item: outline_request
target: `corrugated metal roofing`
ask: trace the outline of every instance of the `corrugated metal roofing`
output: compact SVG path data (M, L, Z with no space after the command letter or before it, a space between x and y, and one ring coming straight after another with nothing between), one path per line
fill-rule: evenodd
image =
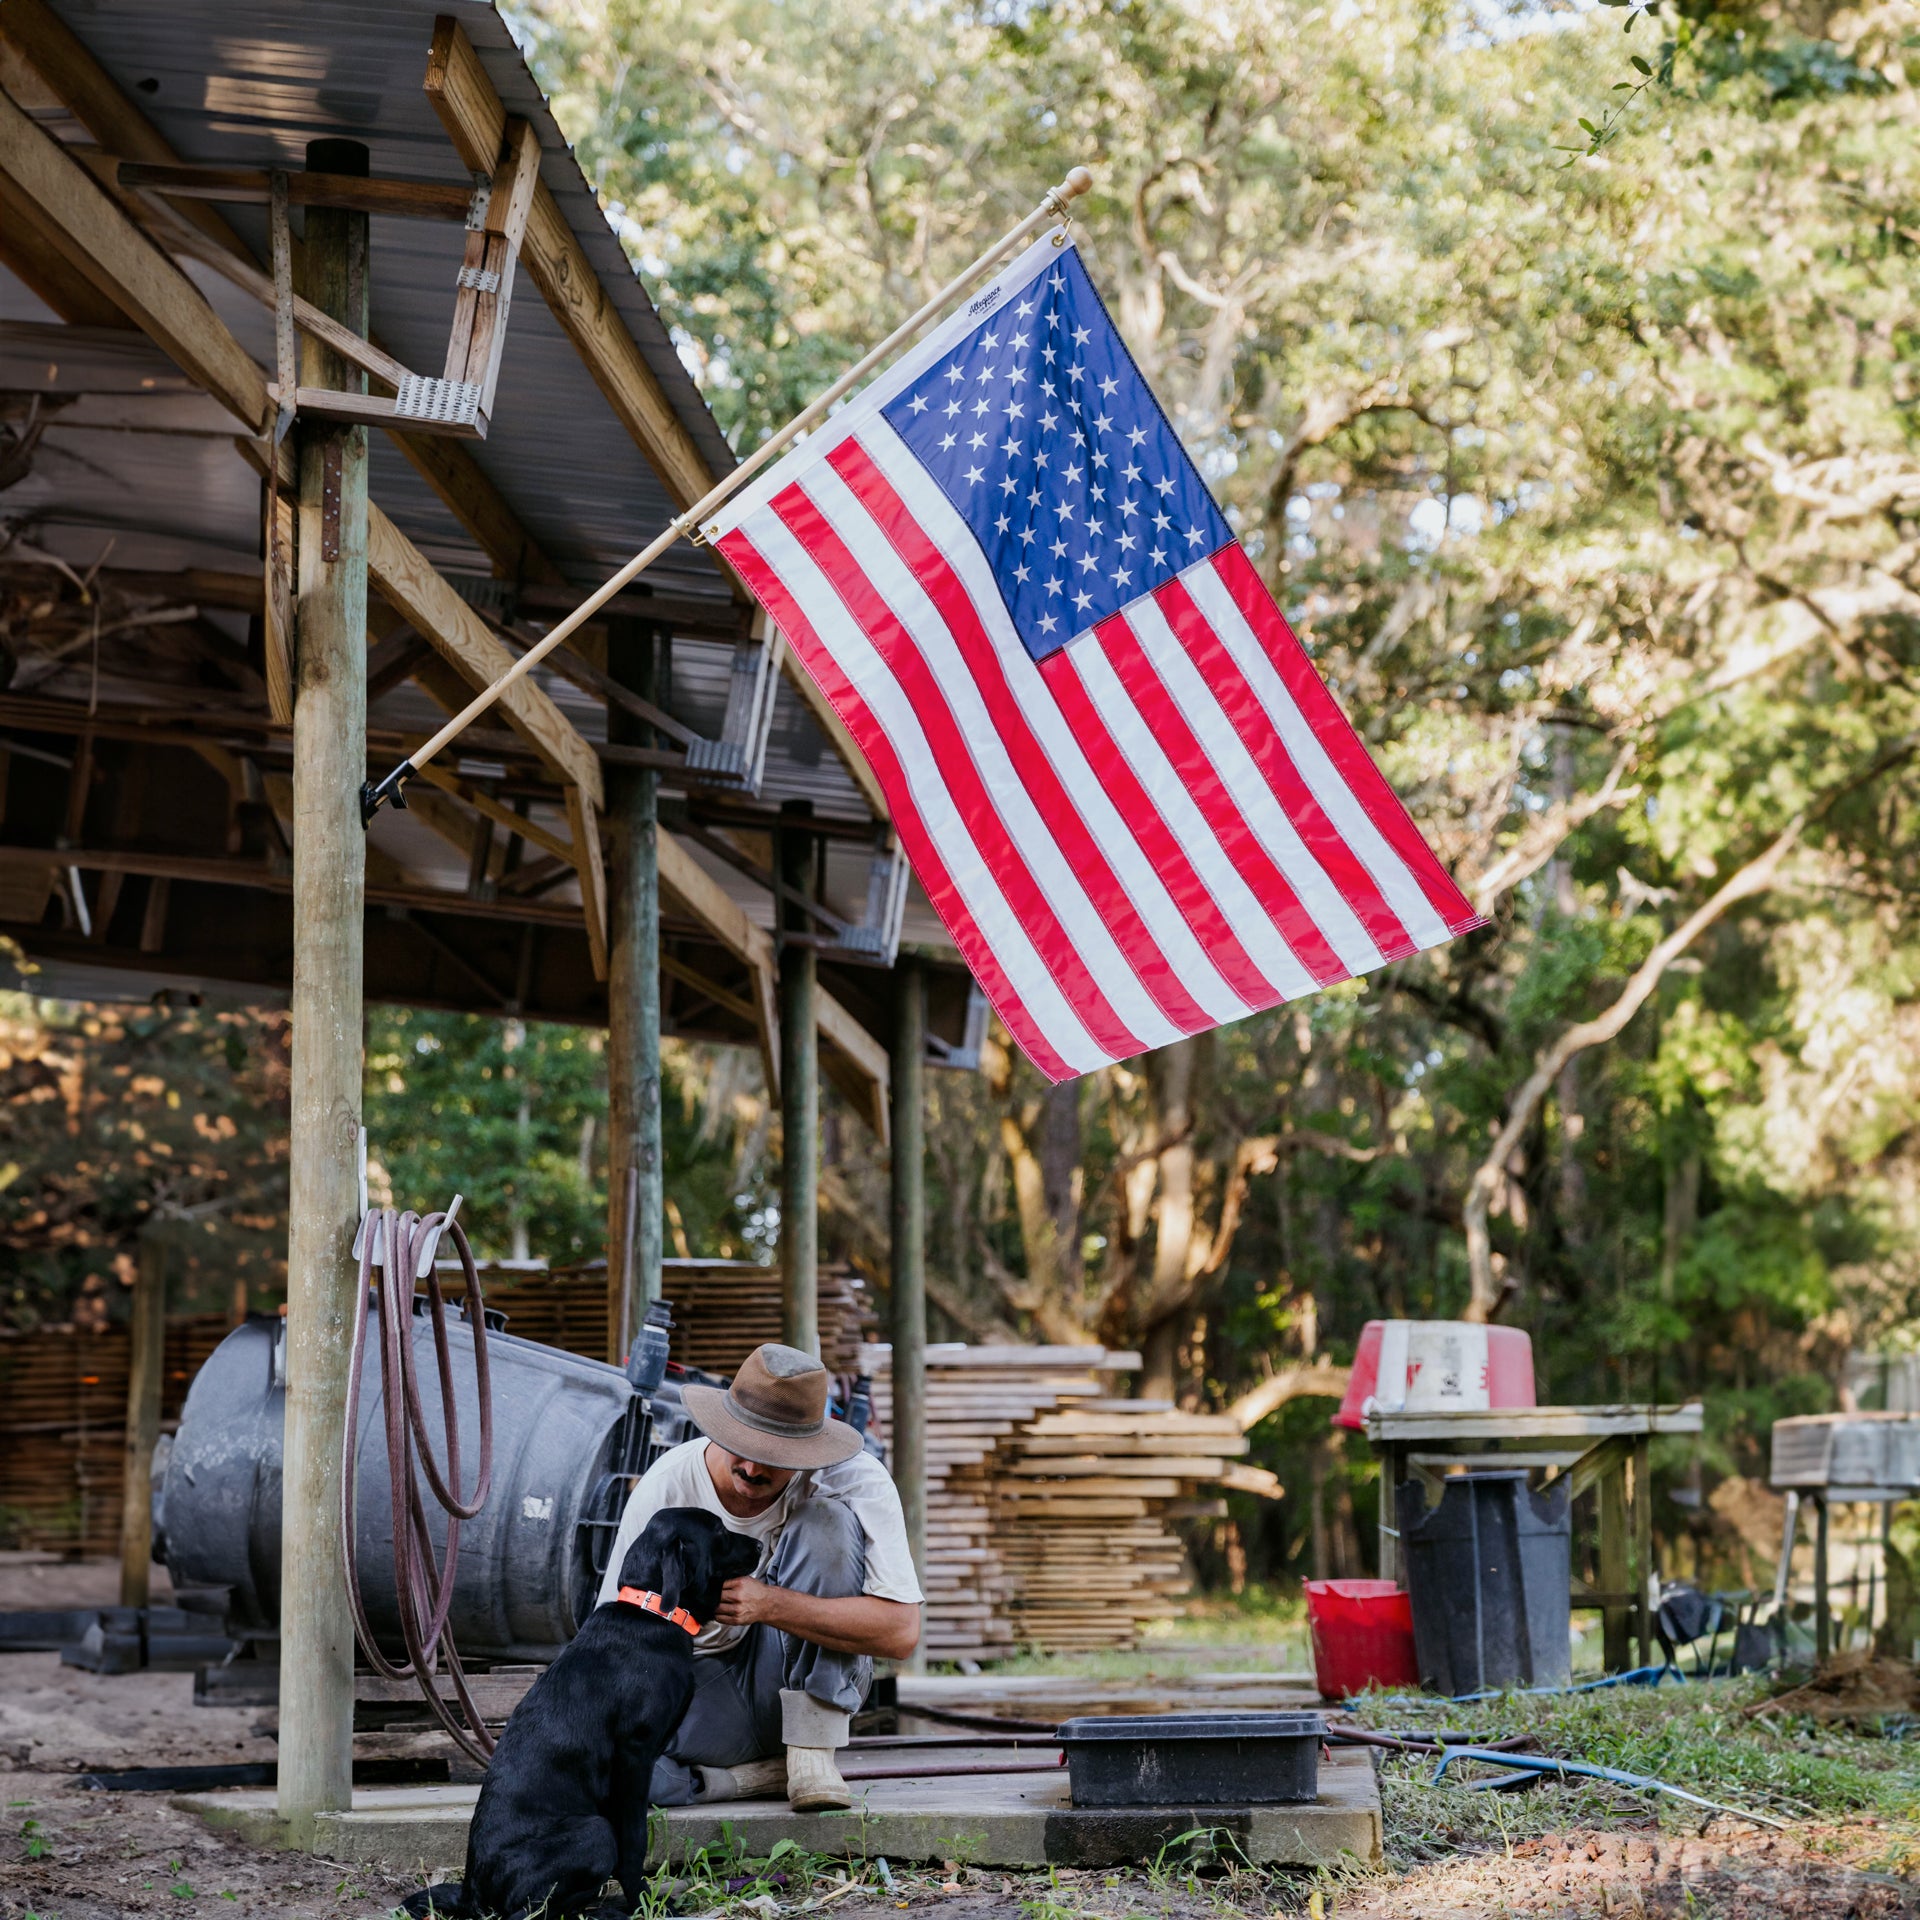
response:
M168 0L52 0L56 10L187 162L301 168L309 139L332 136L364 141L376 174L465 185L468 177L421 87L436 16L451 12L464 26L505 106L539 130L542 178L571 224L602 286L702 456L717 474L733 458L498 13L486 0ZM32 473L5 497L6 512L32 518L37 541L84 567L112 544L115 567L249 570L258 564L258 487L230 447L231 427L138 335L60 326L27 290L0 268L0 384L21 391L126 395L124 418L91 424L78 409L49 429ZM524 273L513 306L490 438L465 444L527 529L574 584L592 587L666 524L672 502ZM372 220L372 330L389 352L423 373L443 363L463 239L454 222ZM780 687L761 800L809 799L828 818L869 818L859 789L792 688ZM384 511L448 575L489 576L490 561L383 433L371 435L371 490ZM677 639L671 707L699 729L714 729L724 695L727 648ZM273 361L270 314L209 268L185 264L222 318L263 367ZM730 587L707 552L683 543L647 576L663 591L725 603ZM380 703L372 720L397 729L435 723L441 715L415 687L402 686ZM543 684L588 738L604 738L604 709L564 680L543 675ZM866 872L859 849L836 848L829 861L832 897L856 914ZM701 855L730 893L764 923L769 905L747 880ZM226 205L221 211L265 258L265 209ZM909 904L908 939L945 943L917 888ZM407 832L389 850L418 867L426 849ZM64 114L40 113L60 138L86 137ZM206 412L180 433L182 408ZM382 816L375 839L401 831Z

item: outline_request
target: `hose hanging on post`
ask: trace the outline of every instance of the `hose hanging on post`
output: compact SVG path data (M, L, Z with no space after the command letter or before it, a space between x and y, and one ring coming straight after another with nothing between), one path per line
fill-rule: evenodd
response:
M454 1596L461 1523L479 1515L490 1491L493 1442L489 1368L482 1288L469 1244L456 1216L459 1196L446 1211L425 1216L385 1209L363 1219L347 1400L342 1502L344 1572L357 1638L373 1669L387 1680L415 1680L441 1724L465 1754L484 1767L495 1743L475 1702L447 1624ZM406 1661L396 1666L380 1650L365 1613L357 1570L357 1440L367 1321L378 1267L381 1379L393 1521L394 1586ZM444 1298L433 1258L443 1233L450 1236L463 1268L479 1405L479 1462L473 1496L460 1499L461 1442ZM429 1440L416 1371L413 1335L414 1280L425 1280L440 1385L445 1451L444 1474ZM419 1482L422 1473L447 1518L444 1560L437 1563ZM461 1725L434 1683L442 1658L467 1725Z

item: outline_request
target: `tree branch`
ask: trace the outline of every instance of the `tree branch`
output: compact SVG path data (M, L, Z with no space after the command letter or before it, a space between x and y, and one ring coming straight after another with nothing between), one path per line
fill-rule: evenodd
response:
M1281 1369L1229 1404L1225 1411L1245 1433L1290 1399L1310 1395L1340 1398L1348 1391L1351 1368L1324 1361L1315 1361Z
M1634 756L1631 743L1618 754L1601 788L1550 807L1501 857L1493 862L1467 890L1478 913L1486 914L1501 895L1548 863L1572 833L1597 813L1637 798L1643 789L1619 785Z
M1813 806L1801 810L1763 851L1739 868L1709 898L1648 954L1611 1007L1592 1019L1573 1024L1543 1050L1513 1098L1505 1122L1469 1185L1464 1210L1471 1293L1465 1317L1474 1321L1490 1321L1502 1302L1494 1280L1488 1222L1492 1199L1512 1155L1530 1125L1542 1099L1566 1064L1581 1052L1616 1038L1646 1001L1674 961L1733 905L1769 890L1785 858L1800 841L1809 824L1828 813L1839 801L1913 755L1920 737L1909 736L1879 756L1868 769L1838 785Z

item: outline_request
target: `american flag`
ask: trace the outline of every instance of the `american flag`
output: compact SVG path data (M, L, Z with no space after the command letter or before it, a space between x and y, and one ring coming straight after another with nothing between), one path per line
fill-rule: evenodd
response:
M1041 1071L1056 1081L1118 1061L1442 943L1479 924L1319 678L1130 357L1071 244L1053 234L1026 251L992 286L722 510L706 531L782 629L870 761L922 886L1009 1032Z

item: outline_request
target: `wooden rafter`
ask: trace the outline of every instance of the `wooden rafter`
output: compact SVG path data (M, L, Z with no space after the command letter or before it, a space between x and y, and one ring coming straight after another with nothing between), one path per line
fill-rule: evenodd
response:
M93 137L104 153L119 159L160 164L179 163L180 155L44 0L7 0L0 7L0 37ZM521 525L510 506L464 445L444 439L389 429L389 437L488 556L502 577L549 586L566 586L565 578ZM215 251L260 271L248 245L209 202L184 200L169 203L176 214L212 242Z
M264 374L177 265L148 239L96 179L6 96L0 93L0 170L55 234L66 257L155 340L184 371L253 430L264 426L270 403ZM511 665L511 656L453 589L377 506L368 513L369 576L382 595L475 686L485 685ZM604 801L599 765L591 748L543 691L522 679L500 703L510 724L597 809ZM243 440L240 450L252 460L262 459L259 444ZM586 888L589 857L576 834Z
M512 665L513 655L421 553L378 507L369 505L368 564L370 582L476 689L490 684ZM590 746L547 694L529 678L522 678L499 701L510 723L571 783L581 788L596 809L604 802L599 762Z
M541 182L535 188L522 257L535 284L610 404L679 508L690 506L710 488L714 477L632 338L605 297L597 275L549 189ZM509 115L462 26L449 15L437 19L425 80L426 93L468 171L492 175L501 163Z
M186 374L256 432L267 418L266 378L195 286L135 225L106 189L6 95L0 92L0 169L54 236L69 262L153 338Z

